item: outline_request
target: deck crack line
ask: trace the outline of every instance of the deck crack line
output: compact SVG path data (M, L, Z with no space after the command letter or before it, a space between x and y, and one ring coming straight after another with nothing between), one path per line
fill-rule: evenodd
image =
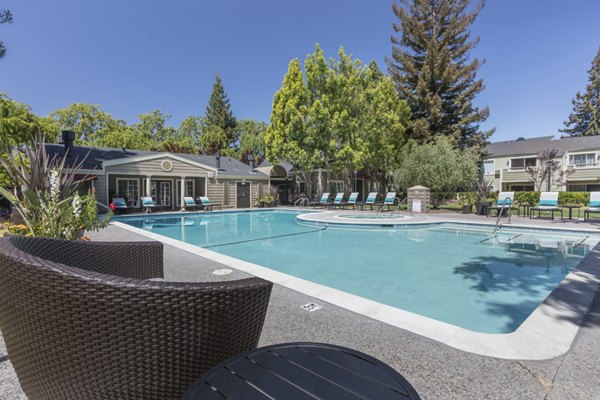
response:
M518 360L516 360L516 363L522 368L526 371L541 384L544 388L546 393L544 397L545 398L546 398L549 392L552 387L552 382L548 382L545 380L539 377L529 368Z

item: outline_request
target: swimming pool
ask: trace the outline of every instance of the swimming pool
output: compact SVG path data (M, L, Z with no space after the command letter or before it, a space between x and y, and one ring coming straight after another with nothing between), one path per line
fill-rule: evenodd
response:
M297 223L297 212L264 211L260 212L229 212L116 218L128 225L188 243L374 301L477 332L490 333L507 333L515 331L598 241L597 237L543 234L524 231L501 231L493 237L488 229L473 229L445 224L417 226L397 229L393 227L372 229L338 229L325 226L314 226Z

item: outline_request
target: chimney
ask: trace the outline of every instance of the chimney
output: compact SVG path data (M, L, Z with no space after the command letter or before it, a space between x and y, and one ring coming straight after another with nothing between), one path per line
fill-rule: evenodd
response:
M75 137L75 135L74 131L67 130L63 130L62 133L62 142L64 146L64 153L68 155L68 156L72 156L73 154L73 145Z
M255 167L254 162L254 155L251 153L249 153L247 157L248 163L249 166L251 170L254 170Z
M215 153L216 165L217 170L219 170L221 169L220 154L218 151Z

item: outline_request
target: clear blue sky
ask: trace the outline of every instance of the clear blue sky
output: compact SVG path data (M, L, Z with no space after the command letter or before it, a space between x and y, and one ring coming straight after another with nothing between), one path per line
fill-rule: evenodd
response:
M75 102L96 103L115 117L134 123L138 114L157 109L173 116L170 122L175 127L187 115L203 115L216 72L221 74L235 114L239 119L250 118L268 121L274 92L279 88L290 59L297 57L303 60L318 41L329 56L334 56L340 46L365 63L374 59L384 68L384 57L390 56L393 15L390 0L180 0L176 1L124 0L83 1L79 0L0 0L0 8L12 9L15 21L12 25L0 24L0 36L9 50L0 63L0 90L14 99L31 105L34 112L44 115ZM591 62L600 44L600 0L489 0L472 29L472 34L480 36L480 43L473 55L487 59L479 74L484 80L487 89L477 97L477 105L489 105L491 113L483 128L497 127L493 141L556 134L571 110L571 100L576 92L584 89Z

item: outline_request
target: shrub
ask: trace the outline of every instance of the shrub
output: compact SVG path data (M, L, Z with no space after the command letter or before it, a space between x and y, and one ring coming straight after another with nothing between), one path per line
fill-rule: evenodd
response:
M590 192L559 192L559 197L558 197L560 205L575 205L579 204L580 205L589 204L590 198Z
M514 195L515 202L520 204L527 203L531 205L537 205L539 202L540 196L540 192L532 192L526 191L528 192L515 192L515 197Z

